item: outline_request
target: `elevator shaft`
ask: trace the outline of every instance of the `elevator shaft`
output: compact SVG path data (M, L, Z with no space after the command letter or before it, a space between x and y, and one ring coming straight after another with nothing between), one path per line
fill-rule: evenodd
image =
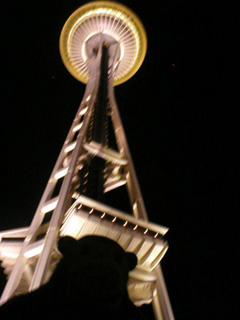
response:
M92 114L88 131L87 136L87 140L89 144L92 141L96 142L103 147L107 146L108 140L108 123L109 119L108 114L108 70L109 60L108 43L103 42L101 50L102 50L102 53L100 69L100 79L98 91L96 100ZM83 175L80 189L80 193L99 201L103 201L104 187L104 175L106 163L104 159L98 157L94 157L89 160L82 172Z

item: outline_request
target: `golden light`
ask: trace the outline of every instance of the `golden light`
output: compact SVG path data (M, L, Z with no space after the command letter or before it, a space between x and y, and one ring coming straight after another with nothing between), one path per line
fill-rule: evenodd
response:
M143 62L146 53L147 45L147 39L145 30L142 23L135 13L125 6L116 2L104 1L95 1L82 6L73 13L66 22L62 30L60 38L60 53L65 66L72 75L78 80L84 83L88 82L88 59L86 53L86 44L89 39L95 35L100 34L108 35L120 44L120 52L119 63L115 73L114 82L114 86L123 83L135 74Z

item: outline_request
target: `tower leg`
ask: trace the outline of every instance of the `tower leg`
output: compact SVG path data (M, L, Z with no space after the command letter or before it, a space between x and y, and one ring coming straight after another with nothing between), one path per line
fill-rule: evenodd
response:
M153 306L154 313L157 320L175 320L173 312L168 294L164 278L160 264L154 269L154 273L155 273L157 278L156 291L152 302Z
M45 227L43 224L45 214L52 211L50 222L46 223L46 234L44 240L43 249L38 259L28 291L36 290L42 284L46 282L50 260L58 239L59 231L64 215L68 208L67 206L70 202L74 190L72 190L72 182L79 157L83 150L83 146L86 133L97 94L99 85L99 72L95 71L100 69L101 55L101 49L89 64L89 80L85 92L84 97L62 149L56 164L53 170L31 224L28 230L15 265L11 273L8 281L1 296L0 304L4 303L14 295L21 279L28 260L26 254L29 248L37 239L41 227ZM52 198L53 191L56 186L59 176L64 177L58 197ZM77 140L73 141L75 129L81 125ZM81 120L84 114L84 121ZM72 155L68 155L72 150ZM68 157L69 161L65 164Z
M114 93L113 84L112 86L113 79L109 79L109 95L110 103L112 111L112 119L116 136L116 140L120 151L128 161L128 172L129 176L127 181L127 185L130 201L132 206L132 210L136 218L139 218L148 221L148 218L142 195L133 163L125 134L115 98ZM154 311L155 317L158 320L174 320L174 317L164 278L160 264L154 270L157 280L156 291L152 303ZM114 70L112 70L111 77L113 78L114 74Z
M148 221L147 215L125 134L115 99L113 88L114 73L118 64L119 46L117 42L112 45L111 55L107 46L100 38L97 53L89 61L89 79L83 100L77 114L50 178L31 225L27 231L24 242L16 263L3 293L1 303L5 302L15 294L15 290L18 286L23 274L27 270L28 285L25 291L31 291L36 289L47 281L52 271L51 264L62 224L64 224L64 216L75 204L69 209L75 194L77 193L76 202L81 199L82 203L78 202L81 206L85 204L85 211L78 213L74 211L75 217L80 218L80 214L85 215L88 211L88 216L86 220L90 221L92 213L95 209L97 215L101 213L100 220L106 216L111 217L111 224L119 219L123 228L129 228L131 235L144 221L145 227L144 236L150 233L151 225ZM113 167L119 176L124 175L124 184L126 183L134 217L134 224L129 217L113 208L108 207L101 204L101 197L106 190L104 184L105 177L103 172L107 161L110 169ZM155 268L161 257L154 264L150 263L147 272L153 276L153 285L156 279L156 287L152 302L156 320L174 320L174 318L164 279L160 265ZM118 149L118 153L107 146L107 135L105 125L107 113L110 109ZM41 250L35 253L36 265L33 274L29 271L27 257L28 251L33 244L37 244ZM84 193L85 187L79 190L79 182L89 167L91 172L88 178L89 186L93 186L90 193ZM163 235L167 232L157 229L153 238L152 243L147 252L144 253L144 262L150 256L156 243L158 234ZM124 241L127 250L133 239L125 231L121 231L114 240L126 237ZM57 180L63 178L60 191L57 197L53 196ZM102 219L101 225L103 234L108 236L109 233ZM144 238L136 247L139 252L146 241ZM44 216L51 212L50 218L47 223ZM143 281L148 281L145 268ZM165 252L166 246L161 246L161 252ZM151 301L153 289L147 301ZM107 210L116 211L110 215ZM79 229L78 236L83 235ZM89 130L91 122L93 130ZM89 201L89 207L85 202ZM124 220L120 220L121 215Z

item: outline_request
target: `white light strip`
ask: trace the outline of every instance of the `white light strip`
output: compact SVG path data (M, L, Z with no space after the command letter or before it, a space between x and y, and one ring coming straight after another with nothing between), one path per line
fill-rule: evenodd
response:
M107 186L104 185L104 193L106 193L110 191L126 184L127 182L126 178L121 180L114 183L112 183Z
M73 132L78 132L76 131L80 130L81 126L82 128L83 122L82 122L80 123L73 128Z
M83 108L80 112L79 115L84 115L86 112L88 108L89 107L87 107ZM87 100L86 99L86 101L87 101Z
M45 206L43 206L41 210L43 212L41 213L46 213L51 211L55 209L58 202L58 197L57 197L55 198L54 198L46 203Z
M64 151L66 152L64 153L67 153L71 151L75 148L77 142L75 140L74 142L67 146Z
M125 165L128 163L126 159L122 158L121 154L109 148L103 147L102 146L102 145L94 141L89 142L91 143L84 143L84 148L95 156L97 155L98 156L106 160L108 160L112 162L113 163L121 165Z
M59 179L63 177L67 174L68 168L69 167L58 170L54 177L55 179Z
M6 251L2 249L0 250L2 250L1 253L1 259L2 263L1 265L3 268L3 264L4 260L9 258L11 259L15 259L19 256L19 252L16 252L16 250L12 250L11 248L8 248L7 251Z
M25 252L24 255L25 257L30 258L40 254L42 252L44 245L45 244L42 244Z

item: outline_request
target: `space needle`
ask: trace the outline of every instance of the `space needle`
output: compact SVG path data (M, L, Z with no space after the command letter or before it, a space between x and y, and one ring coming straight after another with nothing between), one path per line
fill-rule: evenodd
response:
M147 48L147 38L143 24L133 11L122 4L110 1L94 1L81 6L67 19L60 36L60 53L65 66L72 76L86 85L83 98L49 179L30 226L0 232L0 259L8 279L0 303L4 303L13 296L35 290L49 281L61 256L57 248L58 238L68 235L78 239L84 236L93 234L107 237L119 243L124 249L136 253L138 260L137 266L129 275L128 291L130 299L138 306L152 302L155 319L174 320L173 314L160 263L168 248L168 244L164 237L169 228L149 222L140 188L114 94L114 87L125 82L137 72L143 62ZM131 212L123 212L118 208L106 203L105 195L124 187L128 192ZM109 141L115 140L114 148ZM113 129L113 133L108 129L111 125Z

